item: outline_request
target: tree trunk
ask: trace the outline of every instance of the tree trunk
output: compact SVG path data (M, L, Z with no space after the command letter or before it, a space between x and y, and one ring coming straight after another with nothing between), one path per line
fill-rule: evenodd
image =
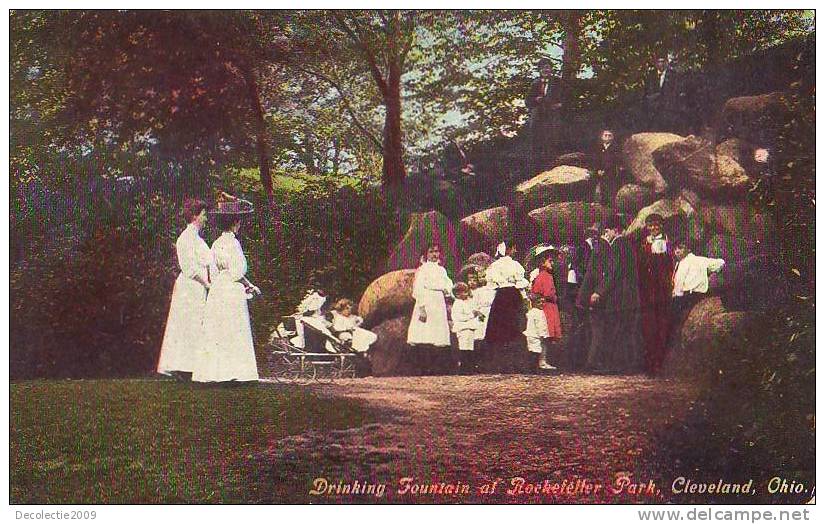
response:
M397 64L391 64L387 83L388 90L384 100L386 112L383 141L383 184L388 187L400 186L403 182L406 175L403 159L403 151L401 121L401 107L400 72Z
M258 158L260 174L260 179L268 201L271 204L273 200L273 187L271 169L271 160L264 113L260 98L259 90L257 80L253 69L248 66L243 66L242 71L247 86L249 101L252 109L255 127L255 133L256 147Z
M399 40L398 13L394 12L390 17L388 25L387 48L387 67L386 88L383 93L386 111L383 141L383 186L390 188L400 187L403 183L406 175L403 159L403 148L401 118L402 111L401 98L401 57L399 49Z
M564 14L562 18L562 23L564 34L563 50L561 71L562 85L562 99L565 101L569 100L570 95L569 91L572 84L574 82L580 66L580 42L582 26L582 14L576 11L571 11Z

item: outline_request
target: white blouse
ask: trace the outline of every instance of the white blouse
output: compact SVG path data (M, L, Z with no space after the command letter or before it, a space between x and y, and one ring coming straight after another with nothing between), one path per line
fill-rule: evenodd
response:
M214 260L213 255L205 241L200 237L199 232L195 225L190 223L179 236L176 242L176 250L178 262L182 274L187 278L193 279L199 276L205 281L208 281L208 275L207 268L214 265Z
M503 256L492 263L486 270L486 277L488 282L495 288L515 287L521 289L528 287L529 283L525 278L525 270L523 266L509 256Z
M450 295L452 291L453 283L449 277L445 268L434 262L427 261L422 264L417 271L414 282L412 294L414 299L420 300L426 296L428 291L438 291Z
M673 293L674 296L682 296L686 293L707 293L709 286L708 272L719 272L725 264L724 259L716 259L697 256L692 253L690 253L677 263L673 279L674 284Z
M244 277L247 271L247 261L240 244L233 232L223 232L221 236L213 243L212 250L219 273L223 275L228 274L232 281L237 281Z

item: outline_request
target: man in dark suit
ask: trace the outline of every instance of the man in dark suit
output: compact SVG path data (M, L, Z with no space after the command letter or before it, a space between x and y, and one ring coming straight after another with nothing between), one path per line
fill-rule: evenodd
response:
M660 57L656 59L655 68L648 71L645 83L645 104L649 122L648 127L652 130L670 130L672 125L676 106L679 102L679 89L676 72L666 57Z
M554 75L553 63L548 59L544 58L539 61L540 76L532 83L525 101L526 106L530 109L531 159L530 174L537 174L549 167L557 151L561 128L560 111L562 106L558 79Z
M612 201L621 185L622 175L621 155L618 147L614 142L614 132L609 129L603 129L600 134L599 143L591 155L590 165L596 184L593 201L609 205L612 205Z
M632 239L621 235L622 227L617 216L604 223L602 234L592 254L588 269L579 291L577 306L589 310L591 333L590 347L587 357L587 368L596 371L633 373L639 371L642 365L642 351L639 327L639 298L636 249Z

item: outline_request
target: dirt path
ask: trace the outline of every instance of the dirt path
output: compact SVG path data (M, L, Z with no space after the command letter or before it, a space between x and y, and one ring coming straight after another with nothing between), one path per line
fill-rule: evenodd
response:
M378 413L380 422L349 430L299 435L274 442L265 458L276 489L273 494L313 501L432 502L657 502L667 499L670 483L666 464L659 463L653 437L681 420L693 399L691 390L678 381L631 376L597 376L567 374L554 376L491 375L357 379L316 387L320 394L358 399ZM343 493L346 486L354 487L385 483L384 495ZM308 494L313 487L332 491L322 497ZM518 476L525 479L524 489L506 493L519 485ZM539 485L539 493L531 493L527 485ZM612 488L629 481L618 494Z

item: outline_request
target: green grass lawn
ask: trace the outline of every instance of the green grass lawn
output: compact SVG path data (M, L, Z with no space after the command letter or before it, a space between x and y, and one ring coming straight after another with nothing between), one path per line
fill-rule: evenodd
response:
M265 385L234 387L200 387L168 380L86 380L82 381L40 381L12 383L10 390L10 495L12 503L122 503L241 502L258 500L257 494L272 487L258 484L244 464L252 455L266 450L274 439L312 429L335 429L359 426L366 422L366 415L360 406L348 401L320 399L302 389Z

